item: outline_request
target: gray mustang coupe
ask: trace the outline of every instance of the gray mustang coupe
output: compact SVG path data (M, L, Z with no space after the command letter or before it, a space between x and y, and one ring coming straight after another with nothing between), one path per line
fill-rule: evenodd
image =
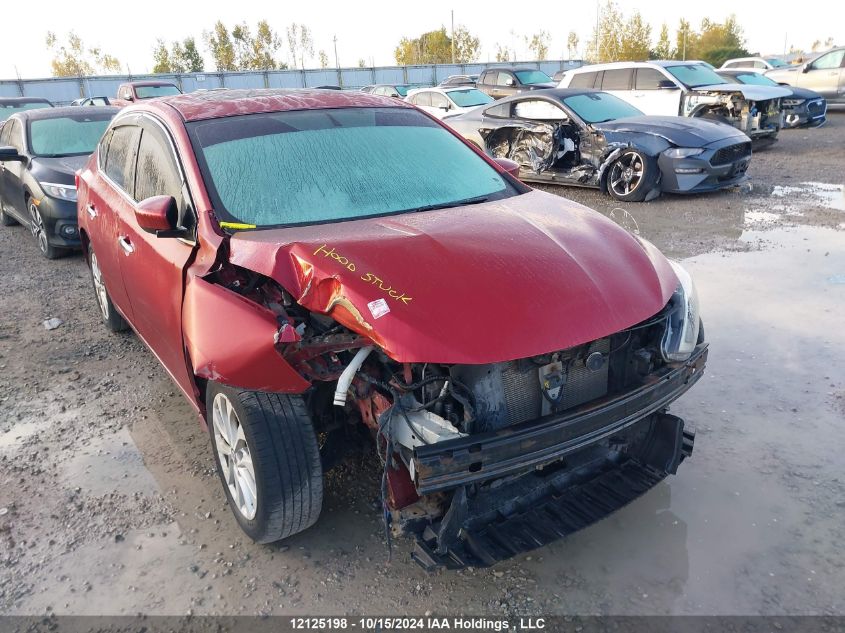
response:
M583 89L551 89L516 95L459 115L444 118L444 122L490 156L514 160L520 165L519 178L525 181L599 188L617 199L630 202L654 199L662 192L693 193L729 187L744 181L751 156L751 139L731 125L700 119L671 116L647 116L631 105L608 93Z

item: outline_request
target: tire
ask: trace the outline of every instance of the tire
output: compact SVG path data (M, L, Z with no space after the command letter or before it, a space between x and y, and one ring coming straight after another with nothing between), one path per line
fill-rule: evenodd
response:
M13 226L19 223L5 211L5 204L0 199L0 225L5 226Z
M61 257L66 253L65 249L60 248L50 245L45 224L37 206L31 198L27 195L26 203L30 216L30 230L43 257L52 260Z
M606 188L608 193L617 200L628 202L641 202L654 188L659 178L659 168L654 158L648 156L637 150L628 148L607 167Z
M303 399L299 396L242 390L209 381L206 396L207 417L213 455L228 502L239 525L248 536L258 543L269 543L283 539L305 530L316 522L320 514L323 494L323 474L317 437ZM234 448L226 437L236 437ZM255 501L250 505L251 493Z
M128 324L122 316L116 310L111 300L104 282L98 260L92 246L89 245L89 269L91 273L92 283L95 293L95 297L100 313L102 321L107 328L113 332L122 332L128 330Z

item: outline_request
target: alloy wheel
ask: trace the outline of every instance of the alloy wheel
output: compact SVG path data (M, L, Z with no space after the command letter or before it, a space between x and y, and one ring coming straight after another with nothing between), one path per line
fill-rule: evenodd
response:
M36 205L32 202L29 203L29 212L31 217L30 228L33 236L37 241L39 249L44 253L48 253L48 242L46 229L41 215Z
M627 151L620 156L614 163L611 169L609 180L610 187L615 194L622 196L627 195L636 190L642 181L644 172L644 166L642 158L636 151Z
M97 299L103 318L107 321L109 317L108 294L102 278L102 273L95 253L91 252L90 260L93 283Z
M214 445L229 493L239 513L247 520L251 520L255 517L257 509L257 490L254 467L249 447L237 414L229 398L224 393L218 393L214 398L212 410L212 421L214 437Z

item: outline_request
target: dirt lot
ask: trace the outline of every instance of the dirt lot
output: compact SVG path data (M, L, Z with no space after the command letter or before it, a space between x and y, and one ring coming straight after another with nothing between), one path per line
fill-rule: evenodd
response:
M610 199L588 190L556 189L638 231L671 256L685 258L698 283L711 352L707 376L672 409L698 428L695 454L674 476L616 515L566 540L492 569L428 574L409 561L409 543L399 542L388 564L378 508L378 466L372 454L351 459L328 477L323 515L316 527L277 546L258 546L246 540L231 517L213 467L208 441L189 408L151 354L133 335L110 336L99 322L86 266L78 255L50 263L40 258L25 228L0 230L0 614L135 614L405 613L526 614L845 614L845 469L845 376L843 312L845 305L845 113L834 113L824 129L785 131L776 146L754 156L750 171L753 187L697 197L666 196L654 202L617 208ZM41 322L54 316L64 323L48 331Z

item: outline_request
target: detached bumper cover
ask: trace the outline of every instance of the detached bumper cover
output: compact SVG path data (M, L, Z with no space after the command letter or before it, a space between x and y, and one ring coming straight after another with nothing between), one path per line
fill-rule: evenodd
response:
M567 413L515 425L493 432L418 447L414 453L417 491L422 495L451 489L470 484L530 470L587 448L662 410L688 390L702 376L707 356L707 344L703 342L683 365L666 368L641 387L617 396L603 399Z
M827 104L825 99L821 98L809 99L800 105L784 108L785 116L785 128L806 127L818 127L822 125L826 122L826 118Z

